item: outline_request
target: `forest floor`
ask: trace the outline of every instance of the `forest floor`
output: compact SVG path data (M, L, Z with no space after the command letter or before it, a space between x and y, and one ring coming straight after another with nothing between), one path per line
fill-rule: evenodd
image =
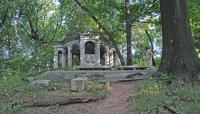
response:
M140 84L136 81L128 82L109 82L109 86L108 88L108 83L105 83L105 85L103 85L97 81L90 81L89 84L87 91L75 92L69 91L69 89L70 85L66 82L64 86L60 88L53 88L55 87L54 82L50 83L51 84L47 87L34 86L30 84L28 84L22 80L17 76L15 77L7 78L0 80L0 114L127 114L131 106L134 105L129 101L133 100L129 97L131 96L135 96L135 95L138 91L138 84ZM61 106L56 104L45 107L21 107L21 103L25 101L31 101L31 99L39 99L52 98L62 96L73 96L77 97L91 94L102 93L104 92L107 94L106 97L97 101L93 101L86 103L81 103L65 105ZM20 104L18 105L12 105L14 104Z
M117 82L115 83L111 83L110 86L109 91L110 91L106 98L102 100L100 100L96 102L83 103L77 104L73 104L62 106L60 107L59 112L59 113L71 111L70 112L65 114L127 114L128 112L128 108L130 104L129 100L129 96L133 96L137 91L137 86L136 82ZM46 113L49 113L49 109L48 106L45 110Z
M199 84L193 85L188 84L169 90L165 84L165 80L162 79L156 80L150 78L143 80L139 81L125 82L109 82L110 86L108 89L108 84L99 82L95 79L89 82L88 90L79 92L74 92L70 91L70 87L69 83L65 80L64 86L60 88L55 88L54 82L50 83L49 87L42 88L29 84L21 79L21 76L14 76L12 77L5 77L0 80L0 114L124 114L143 113L147 113L151 112L154 113L160 112L160 114L165 114L164 112L169 112L172 110L178 113L183 114L200 114L200 88ZM97 101L90 102L86 103L81 103L65 105L61 106L57 104L53 104L49 106L45 107L22 107L22 103L27 100L36 98L39 99L52 98L61 96L66 97L72 96L79 97L92 94L97 95L97 94L105 93L106 97ZM172 113L167 113L168 114Z

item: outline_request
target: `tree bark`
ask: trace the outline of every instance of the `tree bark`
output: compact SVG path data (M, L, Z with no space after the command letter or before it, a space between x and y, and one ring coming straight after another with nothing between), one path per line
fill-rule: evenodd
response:
M38 71L39 73L40 71L40 39L38 38L34 38L34 41L35 45L34 43L35 47L34 49L35 53L35 58L36 62L35 60L36 64L36 68Z
M161 63L158 70L158 73L165 73L169 76L173 76L170 78L181 79L182 79L186 81L190 81L197 78L196 76L199 74L200 70L200 63L198 59L197 53L195 49L194 43L192 39L192 35L191 30L189 25L189 21L187 7L187 1L185 0L160 0L161 12L161 17L163 36L163 46Z
M130 1L129 0L125 0L125 8L126 22L126 33L127 47L127 65L132 65L132 46L131 31L131 24L130 9Z
M34 46L35 61L36 65L35 66L37 71L40 72L40 42L41 44L40 40L40 36L38 30L37 31L36 27L33 26L32 21L28 16L28 20L30 27L31 33L30 37L34 40L34 44L35 48Z
M117 53L121 63L121 65L125 65L125 63L122 55L117 45L117 43L114 38L114 35L108 30L104 27L102 23L100 23L98 19L93 15L92 14L86 7L82 6L80 2L78 0L74 0L78 5L80 7L86 12L88 13L88 14L97 24L104 32L109 38L112 43L112 44L114 47Z

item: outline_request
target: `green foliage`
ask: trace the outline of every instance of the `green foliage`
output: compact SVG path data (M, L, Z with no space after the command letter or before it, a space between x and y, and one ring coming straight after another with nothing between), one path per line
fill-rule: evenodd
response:
M200 9L199 11L200 5L199 6L200 2L199 0L188 0L189 6L190 25L192 30L193 35L193 39L196 47L197 49L200 50L200 19L199 21L200 15ZM198 50L198 54L199 52Z
M1 78L0 81L0 93L4 94L5 93L9 93L18 88L19 87L20 88L21 87L25 87L25 82L22 81L20 76L13 76L11 77L5 76Z
M49 83L48 90L56 90L57 89L57 85L54 81L50 81Z
M19 107L13 107L12 109L12 103L16 102L20 102L16 99L15 100L11 97L13 97L13 95L18 94L20 92L24 92L24 87L25 89L26 85L21 79L19 76L3 76L5 77L1 77L0 84L0 113L5 114L11 114L15 113L18 108ZM10 101L10 103L7 102Z
M92 93L98 93L96 94L106 92L106 89L103 84L102 84L98 82L89 82L88 87L88 91Z
M70 112L66 112L63 114L81 114L81 113L73 111L68 111Z
M26 109L22 109L24 110L20 113L23 114L43 114L45 112L40 109L38 108L32 109L33 108L28 108Z
M158 114L156 113L162 114L162 113L167 111L168 110L163 107L166 106L167 106L174 110L179 114L195 114L200 113L200 109L199 107L200 103L199 94L200 96L200 91L199 86L191 87L193 86L187 85L178 87L174 90L168 90L168 86L167 88L163 83L166 79L165 75L159 80L161 81L159 81L151 79L146 80L141 82L140 85L140 90L137 95L133 96L132 99L133 104L131 108L130 109L130 113L135 112L133 113L148 114Z
M51 112L55 113L59 113L59 105L58 104L56 105L50 106L50 108Z
M74 0L42 0L17 0L19 1L2 0L0 10L2 17L0 21L0 64L1 64L0 69L13 70L24 73L35 71L39 69L40 71L46 69L53 69L53 46L55 41L59 41L66 37L68 33L69 34L73 34L85 32L91 32L95 34L99 34L101 39L108 45L112 44L111 43L108 38L105 34L99 27L95 21L91 19L87 12L78 7ZM91 14L97 18L98 20L109 32L113 34L115 39L119 44L123 44L126 42L125 37L126 36L124 23L125 19L124 8L124 1L116 1L110 0L106 1L98 0L88 0L86 1L80 0L81 4L85 7L90 10ZM141 1L132 1L130 6L132 23L133 24L132 31L136 31L140 32L151 28L155 24L142 23L138 23L139 20L148 21L157 21L158 17L154 18L154 15L158 13L159 6L157 0L143 0ZM133 39L135 41L140 44L135 48L137 52L136 57L136 61L143 61L144 47L149 44L144 34L140 34L140 39L135 37L138 33L135 33ZM36 43L36 35L39 39L39 61L36 60L37 54L36 56L37 51L36 47L38 43ZM152 28L151 34L153 34L152 36L156 36L157 30L154 35L153 29ZM4 58L6 49L7 51L8 58ZM74 60L74 65L77 65L78 60ZM144 12L146 8L148 11ZM38 62L40 68L38 68Z
M161 57L155 57L156 68L158 68L161 62Z
M166 99L166 98L162 96L159 96L159 94L164 94L160 92L163 87L157 83L155 83L157 82L151 79L148 80L147 80L143 82L141 82L141 91L139 91L137 95L133 97L133 101L134 103L130 110L130 112L132 112L144 114L156 114L154 113L158 110L158 106L161 100L162 101Z
M160 75L158 79L157 80L158 85L159 84L163 84L167 83L168 80L169 82L169 77L166 75L168 74L160 73Z
M154 44L154 57L155 59L156 57L159 62L160 58L157 58L156 55L161 53L157 52L158 49L161 48L161 44L162 40L160 37L161 37L161 31L160 33L161 26L156 26L156 24L154 23L148 24L150 23L139 23L141 24L137 24L134 26L132 28L134 32L133 31L134 40L133 38L134 43L133 48L135 51L134 55L133 56L133 63L137 66L146 66L147 62L146 59L146 55L147 47L150 48L150 42L147 35L146 36L145 30L149 30L148 31ZM160 63L156 64L159 65L159 64Z

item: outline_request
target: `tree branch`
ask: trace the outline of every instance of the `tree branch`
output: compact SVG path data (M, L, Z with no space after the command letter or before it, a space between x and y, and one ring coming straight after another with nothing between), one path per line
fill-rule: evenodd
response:
M123 57L120 51L114 38L114 35L104 27L102 23L100 23L98 19L93 15L92 14L86 7L82 6L80 2L78 0L74 0L76 4L77 2L78 6L86 12L87 12L87 13L97 24L104 32L109 38L111 41L117 53L119 58L122 65L126 64L125 63L123 59Z
M157 0L153 5L144 11L139 14L138 16L131 20L133 21L130 22L135 23L133 22L137 21L137 19L145 14L157 5L159 4L159 0Z
M8 11L8 8L7 8L3 15L3 17L1 21L0 22L0 27L4 24L7 18L8 14L7 15Z

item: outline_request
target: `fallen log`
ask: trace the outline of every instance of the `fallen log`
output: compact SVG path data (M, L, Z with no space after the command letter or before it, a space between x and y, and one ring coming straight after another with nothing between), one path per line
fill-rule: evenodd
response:
M78 103L86 103L92 101L96 101L102 99L106 97L106 93L98 95L77 96L61 96L49 98L37 99L32 99L25 101L24 101L22 106L25 107L42 107L56 105L64 105Z

